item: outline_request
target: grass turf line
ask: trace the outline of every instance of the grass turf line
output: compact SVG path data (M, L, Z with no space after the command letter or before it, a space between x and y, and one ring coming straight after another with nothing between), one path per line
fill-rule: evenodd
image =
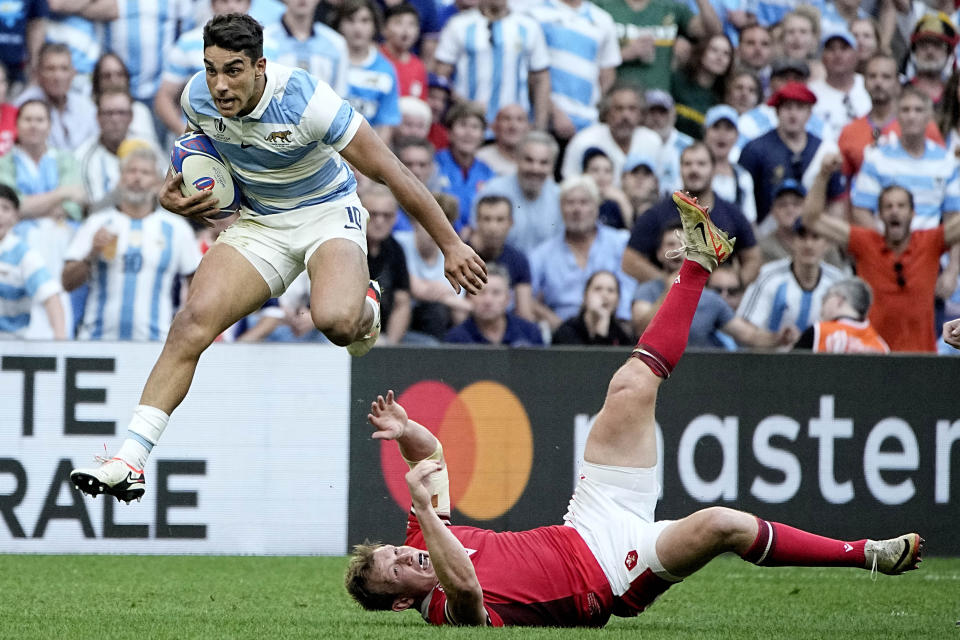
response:
M960 558L925 559L920 570L900 577L879 576L873 583L868 572L845 569L757 568L734 557L719 558L687 581L670 589L649 611L634 619L613 619L604 630L528 629L491 630L429 627L414 613L367 613L352 604L341 585L345 558L317 557L52 556L0 555L0 637L23 640L59 638L108 640L113 639L251 638L259 640L294 638L404 640L420 638L468 639L486 637L550 640L585 638L756 638L771 639L960 638Z

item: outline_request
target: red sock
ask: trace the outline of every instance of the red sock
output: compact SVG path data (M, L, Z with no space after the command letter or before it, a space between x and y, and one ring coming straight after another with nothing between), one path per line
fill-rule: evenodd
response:
M867 540L843 541L820 536L782 524L757 518L759 529L757 537L747 552L742 555L743 559L757 565L770 566L835 566L864 568L865 564L864 546Z
M639 340L636 350L632 355L647 364L655 374L667 379L682 355L688 342L689 330L702 292L711 274L699 264L690 260L685 260L678 275L661 305Z

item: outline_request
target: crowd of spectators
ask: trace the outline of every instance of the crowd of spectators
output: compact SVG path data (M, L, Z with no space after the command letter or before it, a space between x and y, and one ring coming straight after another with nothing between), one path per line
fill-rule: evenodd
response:
M956 63L959 40L955 3L938 0L281 0L25 0L0 7L0 338L162 340L201 256L216 236L158 208L155 194L172 140L185 131L179 96L193 75L204 71L202 26L211 15L248 12L264 26L264 56L274 62L304 68L346 97L437 199L453 226L488 264L490 281L479 296L457 295L444 278L442 254L427 233L399 207L389 190L358 175L358 192L368 212L369 268L384 288L382 344L624 345L632 342L655 312L677 273L677 218L669 193L682 188L708 207L715 223L737 239L731 264L713 273L691 329L690 346L704 348L947 352L939 327L960 314L960 69ZM308 289L296 281L286 293L223 335L222 340L323 341L311 322Z

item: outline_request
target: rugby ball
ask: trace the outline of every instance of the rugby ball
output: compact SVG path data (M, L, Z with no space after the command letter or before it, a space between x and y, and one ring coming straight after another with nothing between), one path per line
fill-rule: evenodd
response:
M202 133L194 132L183 135L175 140L172 152L171 161L174 170L182 174L181 191L186 197L202 191L211 191L218 200L220 211L209 217L215 219L225 218L239 210L241 201L240 192L226 165L208 137Z

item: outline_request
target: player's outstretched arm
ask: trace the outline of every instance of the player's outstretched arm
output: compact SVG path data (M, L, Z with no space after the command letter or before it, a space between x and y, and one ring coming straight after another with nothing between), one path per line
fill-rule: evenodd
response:
M443 253L446 277L458 293L461 286L470 293L478 293L487 279L485 264L475 252L461 240L428 190L399 160L375 133L365 120L352 139L340 152L343 157L361 172L376 181L388 186L403 209L419 221L434 240Z
M395 399L394 391L390 390L386 396L378 396L376 400L372 402L370 412L367 417L369 422L377 429L372 435L373 439L390 440L396 440L402 456L407 460L417 462L429 458L438 449L439 441L427 428L414 421L409 419L404 408ZM440 461L444 462L441 454Z
M432 476L443 471L443 462L434 460L423 460L406 474L406 479L413 503L430 558L438 579L447 597L448 614L457 625L486 625L487 617L483 604L483 592L472 563L462 545L431 507L431 494Z

